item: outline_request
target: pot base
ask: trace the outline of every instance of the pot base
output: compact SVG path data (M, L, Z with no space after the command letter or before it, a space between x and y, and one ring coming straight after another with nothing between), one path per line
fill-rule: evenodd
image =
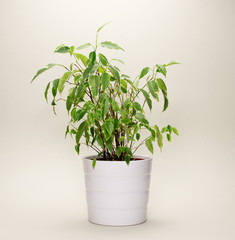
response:
M89 207L88 216L88 218L89 222L100 225L107 226L126 226L137 225L146 222L146 215L147 209L145 208L122 209L101 209Z

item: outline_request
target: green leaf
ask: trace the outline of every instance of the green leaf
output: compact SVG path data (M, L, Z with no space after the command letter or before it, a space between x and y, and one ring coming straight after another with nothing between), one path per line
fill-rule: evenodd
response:
M88 81L91 88L92 95L94 96L94 97L98 95L98 91L100 83L100 77L96 75L91 75L90 74L89 79Z
M65 136L66 139L68 132L69 134L69 124L66 129Z
M157 72L158 72L162 73L166 78L166 73L167 71L164 65L158 64L156 64L157 68Z
M150 98L149 94L143 89L139 90L142 92L148 105L150 110L152 109L152 100Z
M109 78L110 80L110 77L108 73L103 73L101 77L101 83L103 91L105 91L108 87L110 82Z
M176 64L180 64L181 63L174 61L172 61L167 64L164 65L167 66L168 66Z
M65 47L64 45L60 47L55 50L54 52L61 53L68 53L70 51L70 47L66 46Z
M117 112L119 109L119 104L113 99L112 98L111 103L112 107L115 112Z
M77 50L81 50L89 47L92 46L90 43L86 43L82 45L80 45L80 46L75 49Z
M136 113L134 116L135 118L141 122L146 123L147 120L146 119L143 113Z
M78 87L74 87L70 89L69 90L66 102L66 108L68 112L69 112L71 108L74 101L76 89Z
M120 83L120 76L118 71L111 65L108 66L112 74L117 81L118 79L119 85Z
M128 108L130 105L130 98L128 98L124 101L123 106L123 108Z
M169 133L173 132L172 131L172 128L169 124L167 127Z
M59 81L58 87L58 91L61 93L63 89L64 85L67 80L69 80L69 79L73 73L71 71L64 73L64 74Z
M166 91L167 91L167 88L164 82L161 78L157 78L157 82L160 89Z
M167 134L167 139L170 143L171 141L171 135L169 134Z
M108 119L104 122L104 126L106 130L107 130L110 135L112 134L114 127L112 119Z
M77 144L75 147L75 149L78 155L79 155L80 149L80 144Z
M93 74L98 70L99 66L97 63L94 63L94 64L89 74L92 75Z
M112 138L108 138L110 139L106 140L106 146L111 153L113 150L113 144L112 146L113 139Z
M79 125L76 136L76 141L78 145L80 141L80 139L83 134L88 128L88 126L87 121L84 121Z
M122 74L121 77L130 79L130 76L126 75L127 74Z
M125 134L127 139L127 143L129 143L130 139L129 130L126 124L124 127L125 131Z
M136 138L138 142L140 138L140 133L136 133Z
M96 159L95 157L92 161L92 166L94 170L96 163Z
M145 144L149 151L153 154L153 146L152 141L149 137L145 142Z
M54 52L60 48L61 47L65 45L66 44L62 44L57 47L56 48L54 51Z
M85 55L77 53L74 53L75 57L79 60L80 59L85 67L87 67L89 59L88 61L88 59Z
M137 111L142 111L142 107L141 106L138 102L135 102L134 101L133 106Z
M172 127L172 131L177 135L179 136L178 131L175 127Z
M115 61L119 62L123 64L125 64L122 60L118 59L111 59L111 61Z
M76 121L80 121L84 116L87 112L86 110L79 109L76 113L75 119Z
M48 91L50 87L50 82L49 82L46 87L44 94L46 100L48 103L47 94L48 96Z
M35 78L39 76L40 74L53 67L59 64L54 64L52 63L47 65L43 68L38 70L36 74L31 81L31 84L33 82Z
M90 72L92 69L94 65L94 63L89 63L89 64L85 70L84 69L83 76L83 80L85 81L88 77L90 73Z
M110 103L109 102L107 99L104 99L102 105L101 109L102 113L102 118L104 118L107 113L108 112Z
M143 68L139 76L139 79L143 78L151 69L148 67L144 67L146 68Z
M150 92L154 99L155 98L158 102L159 100L159 98L153 87L153 83L152 85L153 81L148 81L147 84L147 86Z
M85 91L85 87L83 82L79 82L81 83L78 85L77 91L76 98L81 99L83 98Z
M122 50L123 51L125 50L118 45L109 41L104 41L106 42L101 42L101 46L104 47L111 49Z
M75 48L76 47L72 46L71 45L69 53L71 57L74 52Z
M108 22L102 25L102 26L98 28L97 33L103 28L111 22Z
M91 63L94 63L96 59L96 53L97 52L93 51L89 53L89 59Z
M159 132L156 133L157 138L157 142L160 149L162 152L163 142L163 138L161 133Z
M169 103L167 95L167 92L163 90L162 91L164 98L164 102L163 113L168 107Z
M52 93L53 97L55 97L57 93L58 86L59 82L60 79L55 79L53 82Z
M116 118L114 118L114 130L116 130L119 126L119 120Z
M126 157L125 155L125 160L127 164L128 166L130 162L130 156L128 154Z
M101 63L105 66L109 65L108 64L108 60L107 59L103 54L99 53L99 59Z

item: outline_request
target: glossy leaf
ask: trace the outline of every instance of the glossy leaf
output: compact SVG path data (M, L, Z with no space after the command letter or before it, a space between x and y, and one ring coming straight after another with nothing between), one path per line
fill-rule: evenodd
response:
M84 121L79 125L76 136L76 141L78 145L80 141L80 139L83 134L88 128L88 126L87 121Z
M126 157L125 155L125 160L127 164L128 166L130 162L130 156L128 154Z
M60 47L55 50L54 52L61 53L68 53L70 51L70 47L66 46L65 47L64 45Z
M168 107L169 103L167 95L167 91L166 93L163 89L162 91L164 99L164 104L163 111L165 111Z
M118 81L120 85L120 76L118 71L111 65L109 65L109 68L112 74L117 81L118 79Z
M110 102L106 99L103 100L101 111L102 109L102 118L104 118L107 113L108 112L110 103L108 103Z
M157 78L157 82L160 89L166 91L167 91L167 88L164 82L161 78Z
M61 93L63 89L65 82L69 80L69 79L72 75L72 72L71 71L64 73L64 74L59 81L58 87L58 91Z
M74 53L75 57L79 60L81 60L81 61L85 67L87 67L89 59L88 61L88 59L85 55L77 53Z
M138 102L134 102L133 104L134 108L138 111L142 111L142 107L141 106Z
M159 101L159 100L158 96L153 87L152 82L153 81L148 81L147 84L147 86L152 96L158 101Z
M98 28L97 33L107 25L111 22L108 22L102 25L102 26Z
M113 43L109 41L103 41L105 42L101 42L101 46L106 48L120 50L124 51L124 49L115 43Z
M105 66L109 65L108 64L108 61L106 57L102 54L100 52L99 57L99 59L101 63Z
M172 127L172 131L177 135L179 136L178 131L175 127Z
M90 74L89 79L88 81L91 89L91 92L94 97L98 95L98 91L100 83L100 77L95 75L91 75Z
M143 78L147 73L148 75L148 73L151 69L148 67L144 67L146 68L143 68L139 76L139 79Z
M109 81L110 77L109 74L105 73L103 73L101 77L101 83L103 91L104 91L108 88L110 81L110 79Z
M180 64L181 63L174 61L172 61L167 64L164 65L167 66L168 66L176 64Z
M92 166L94 170L96 163L96 161L97 159L95 157L92 161Z
M58 64L54 64L52 63L45 66L45 67L38 70L36 74L31 81L31 84L35 79L35 78L39 76L39 75L47 70L48 70L57 65Z
M44 94L46 100L48 103L47 95L48 97L48 91L50 87L50 82L49 82L46 87Z
M156 64L157 68L157 72L158 72L162 73L166 78L166 73L167 71L164 65L158 64Z
M152 140L150 138L146 140L145 143L145 144L149 151L153 154L153 147Z
M143 94L148 105L150 110L152 109L152 100L150 98L149 94L143 89L141 89L141 91Z
M86 43L82 45L80 45L80 46L75 49L77 50L81 50L89 47L92 46L90 43Z

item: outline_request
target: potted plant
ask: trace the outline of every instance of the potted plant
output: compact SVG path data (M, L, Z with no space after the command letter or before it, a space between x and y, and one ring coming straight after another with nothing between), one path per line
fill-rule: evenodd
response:
M160 129L158 125L151 126L145 116L145 106L151 111L153 105L152 101L159 102L160 96L164 102L163 111L167 110L168 104L167 88L163 78L166 78L167 67L178 62L171 62L165 65L157 64L152 67L144 67L134 82L127 74L121 74L120 69L114 65L115 61L123 63L121 60L115 59L110 60L101 53L102 48L106 48L125 51L120 46L109 41L98 42L98 34L106 24L98 28L95 45L87 43L78 47L62 45L55 49L55 53L69 54L73 60L69 67L59 64L49 64L37 72L32 81L42 73L55 66L64 68L65 72L61 77L48 83L44 94L47 101L48 92L51 86L53 100L51 104L54 111L58 102L65 101L70 120L67 127L65 135L69 134L75 137L76 141L75 149L78 154L82 144L91 148L97 153L93 156L87 156L83 158L85 177L89 221L97 224L118 226L138 224L146 221L146 217L152 157L135 154L139 147L145 144L148 150L153 154L154 144L158 145L161 150L163 146L163 134L166 134L167 140L171 142L171 133L178 135L177 129L169 125ZM92 48L88 56L83 55L80 51L86 48ZM146 129L149 134L142 140L140 132Z

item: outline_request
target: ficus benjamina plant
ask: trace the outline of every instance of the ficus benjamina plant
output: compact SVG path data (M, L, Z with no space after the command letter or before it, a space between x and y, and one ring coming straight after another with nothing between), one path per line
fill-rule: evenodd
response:
M105 24L97 30L95 45L88 43L82 45L78 47L72 46L60 45L55 49L55 53L68 54L72 57L72 62L69 67L61 64L56 64L52 63L37 71L31 82L35 80L40 74L54 67L62 67L65 71L62 76L48 83L44 94L47 101L48 90L51 88L53 100L51 104L56 115L55 108L59 101L65 101L67 110L71 119L68 124L65 135L69 134L75 137L76 141L75 150L79 154L80 147L83 143L97 152L97 158L93 159L92 164L95 168L96 160L102 158L103 160L124 161L129 164L138 148L145 144L148 150L153 154L155 141L161 150L163 146L163 134L166 134L167 140L171 142L171 133L178 135L178 131L175 127L168 125L160 129L158 125L151 126L145 115L144 108L152 109L153 101L159 102L160 95L163 100L163 112L167 109L169 104L166 85L163 79L166 79L167 68L172 65L179 63L175 62L171 62L167 64L157 64L152 67L144 67L133 82L127 74L121 74L119 68L114 65L115 61L123 63L123 60L115 59L110 60L101 53L102 48L106 48L124 51L122 47L110 41L105 41L98 43L98 35L100 31L106 24ZM81 54L81 49L90 48L91 50L88 56ZM147 130L149 133L147 137L143 139L141 137L141 130ZM142 85L140 88L140 81Z

